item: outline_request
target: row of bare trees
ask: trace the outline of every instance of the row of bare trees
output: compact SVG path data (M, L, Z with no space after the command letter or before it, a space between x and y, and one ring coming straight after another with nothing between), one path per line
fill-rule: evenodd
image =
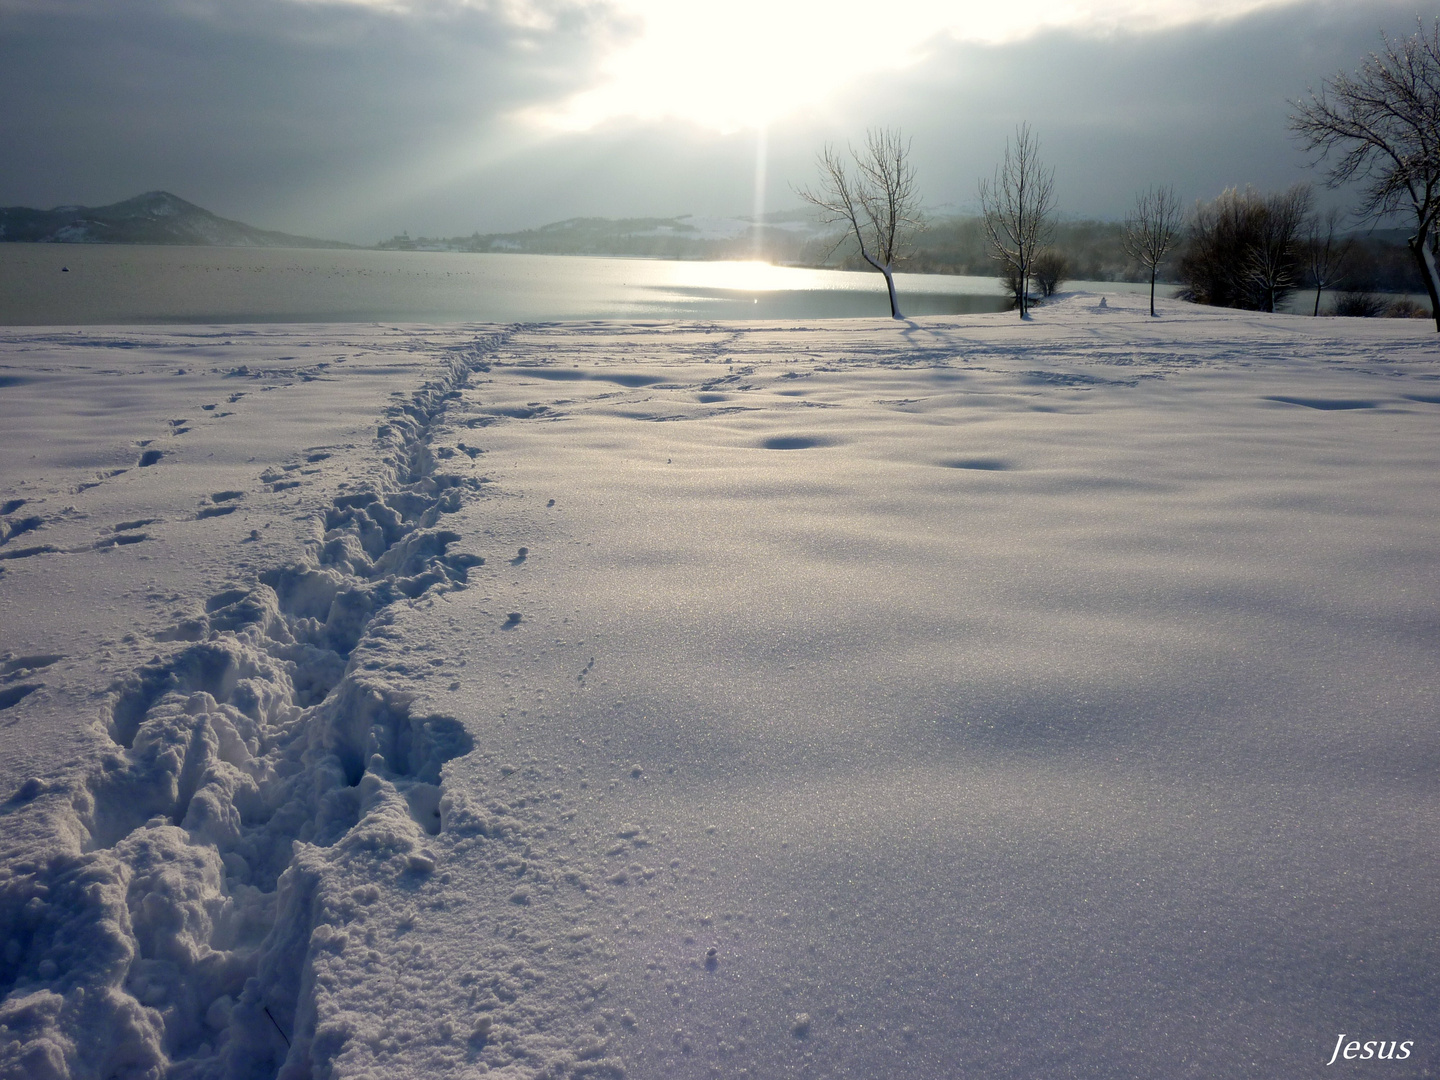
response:
M849 158L828 144L818 157L819 185L798 189L799 196L819 209L822 222L844 224L830 255L852 239L862 259L885 277L892 318L902 318L893 278L896 262L922 226L914 169L910 159L911 143L896 129L869 130L863 149L850 148ZM1022 318L1028 316L1031 281L1038 281L1045 296L1050 294L1064 275L1063 264L1046 248L1054 220L1054 170L1040 163L1038 140L1025 124L1007 144L1004 160L990 180L981 180L980 191L985 235L1001 277L1015 297Z
M1040 161L1038 140L1026 124L1018 127L1013 143L1007 140L1005 155L993 178L981 181L979 190L983 228L992 256L1001 266L1001 277L1015 298L1022 319L1028 315L1032 280L1046 298L1051 295L1063 273L1063 258L1047 247L1053 233L1054 171ZM1182 219L1179 201L1172 187L1158 187L1137 195L1134 209L1125 222L1123 244L1125 252L1148 270L1150 281L1150 315L1155 316L1155 288L1159 266L1180 235Z
M1290 125L1303 145L1331 163L1327 181L1332 188L1359 183L1363 198L1356 217L1375 221L1401 213L1413 218L1414 232L1407 243L1420 270L1440 331L1440 270L1434 257L1440 206L1440 20L1427 31L1422 21L1415 34L1373 53L1354 75L1338 74L1294 107ZM1232 189L1208 203L1199 203L1190 217L1186 250L1179 267L1186 297L1201 302L1271 311L1305 279L1316 288L1316 315L1322 291L1338 282L1347 252L1338 211L1317 217L1310 185L1299 185L1272 196ZM896 130L869 131L865 147L847 159L828 145L819 158L821 185L798 193L821 210L824 220L847 225L840 241L853 236L862 258L885 276L893 318L901 318L893 277L896 261L922 224L909 142ZM1013 290L1022 319L1028 316L1032 279L1048 294L1062 268L1042 265L1053 225L1055 171L1040 160L1038 139L1026 124L1007 142L1003 162L979 187L984 235L1003 281ZM1125 227L1125 250L1150 272L1152 316L1158 268L1182 235L1182 214L1173 188L1160 186L1139 194Z
M902 318L893 278L895 264L922 225L909 141L896 129L869 130L863 149L850 148L849 160L828 144L818 158L819 186L799 189L798 194L820 210L822 222L845 224L829 254L853 238L861 258L885 277L892 317ZM1038 138L1026 124L1007 142L1003 162L979 186L983 230L990 253L1022 319L1029 316L1032 282L1045 297L1051 295L1066 273L1063 257L1047 247L1053 234L1055 201L1054 169L1041 162ZM1157 188L1140 195L1125 230L1125 250L1150 271L1152 316L1154 312L1154 287L1159 264L1174 244L1180 225L1180 210L1173 188Z
M1260 196L1250 190L1227 192L1213 202L1197 204L1187 230L1174 187L1154 187L1138 194L1124 225L1123 244L1126 253L1148 271L1151 315L1155 316L1155 290L1161 264L1188 230L1189 244L1179 267L1187 298L1203 303L1271 311L1297 287L1302 275L1317 283L1317 311L1320 290L1333 284L1345 252L1336 235L1338 216L1330 214L1323 240L1316 239L1308 185L1299 185L1280 195ZM902 318L894 282L895 265L922 224L909 143L897 130L868 131L865 146L845 157L828 145L819 157L821 187L802 189L801 196L822 210L823 220L845 224L835 246L853 239L861 258L885 277L892 317ZM1038 137L1024 124L1007 143L1003 161L979 186L983 233L1000 277L1022 318L1028 317L1033 290L1048 298L1066 275L1065 259L1049 247L1054 225L1054 170L1041 162Z
M1294 106L1290 124L1302 145L1330 163L1326 182L1333 188L1358 183L1362 195L1356 218L1375 221L1398 215L1411 219L1414 231L1407 242L1431 301L1431 312L1440 331L1440 274L1435 257L1437 220L1440 216L1440 22L1438 18L1427 30L1421 21L1415 34L1397 42L1382 36L1383 48L1370 56L1354 74L1339 73ZM1198 206L1191 225L1191 239L1179 270L1189 299L1269 311L1304 278L1316 289L1314 313L1318 315L1322 291L1340 283L1353 242L1339 233L1344 214L1335 209L1322 216L1313 214L1310 186L1298 185L1285 192L1267 196L1233 190Z
M1183 241L1186 245L1177 267L1183 298L1200 303L1272 312L1304 282L1315 288L1314 314L1318 315L1323 291L1339 283L1352 243L1339 232L1345 215L1335 208L1323 216L1313 213L1313 193L1309 184L1298 184L1286 191L1268 195L1232 188L1210 202L1198 202L1187 218L1173 186L1153 187L1137 194L1122 231L1122 249L1148 273L1150 315L1156 316L1155 295L1161 265ZM804 189L801 196L822 209L825 221L845 223L836 245L853 239L863 260L885 276L892 317L901 318L893 274L907 244L921 227L908 142L895 130L870 131L863 151L851 150L850 162L828 146L819 159L824 182L820 190ZM1028 317L1033 290L1048 298L1068 273L1065 258L1049 247L1054 225L1054 170L1040 162L1038 138L1022 124L993 177L980 181L981 227L999 276L1022 318Z
M1322 214L1314 212L1312 187L1300 183L1283 192L1264 195L1249 188L1228 190L1212 201L1197 203L1188 226L1188 240L1178 267L1182 298L1202 303L1272 312L1289 296L1305 284L1316 289L1313 313L1318 316L1323 292L1341 283L1355 242L1340 231L1347 215L1337 208Z

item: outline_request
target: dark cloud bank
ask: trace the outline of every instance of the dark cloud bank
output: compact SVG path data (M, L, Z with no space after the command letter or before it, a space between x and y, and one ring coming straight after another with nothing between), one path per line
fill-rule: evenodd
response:
M753 204L755 133L720 136L678 124L612 124L584 135L529 137L504 117L527 105L557 101L588 84L605 49L632 30L601 5L555 3L540 9L538 25L474 7L441 4L400 12L336 4L89 0L36 5L0 0L0 132L9 166L0 174L0 205L105 204L148 189L165 188L223 215L264 227L369 242L401 229L445 235L531 226L569 216L747 212ZM1286 132L1287 102L1336 70L1356 68L1384 31L1400 35L1414 29L1413 5L1314 0L1219 24L1152 35L1045 33L999 49L936 41L923 63L900 74L870 80L820 113L790 118L769 132L768 206L793 206L790 185L809 180L814 150L826 139L856 137L867 124L900 124L912 135L927 201L940 211L971 208L977 177L991 170L1016 122L1031 122L1057 170L1061 207L1074 215L1118 216L1137 186L1174 181L1186 199L1214 194L1229 184L1281 186L1311 175Z

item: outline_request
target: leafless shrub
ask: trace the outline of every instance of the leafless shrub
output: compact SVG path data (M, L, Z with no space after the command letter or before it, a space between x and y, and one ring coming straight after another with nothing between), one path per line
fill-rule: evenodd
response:
M1391 302L1384 311L1384 315L1389 318L1425 319L1430 317L1430 312L1422 305L1408 298L1401 298Z
M1031 276L1042 297L1047 298L1051 297L1070 275L1070 261L1061 253L1052 248L1046 248L1037 254L1031 268Z
M1357 292L1345 292L1337 296L1334 312L1335 316L1374 318L1384 314L1388 306L1384 298L1371 293Z

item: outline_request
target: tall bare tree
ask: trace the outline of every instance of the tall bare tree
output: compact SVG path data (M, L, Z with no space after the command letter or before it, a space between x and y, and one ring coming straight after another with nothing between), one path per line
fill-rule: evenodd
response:
M1325 214L1312 216L1305 248L1308 276L1315 289L1314 315L1318 317L1323 290L1339 284L1345 276L1346 264L1353 248L1353 238L1340 236L1338 228L1346 215L1339 208L1333 208Z
M1404 209L1413 214L1415 231L1407 242L1425 282L1438 332L1440 328L1440 278L1431 241L1440 209L1440 22L1438 18L1427 32L1422 21L1413 35L1397 42L1382 36L1383 50L1371 54L1354 75L1341 73L1326 81L1319 92L1309 91L1308 99L1293 104L1290 126L1307 149L1318 150L1320 160L1336 153L1327 178L1332 188L1354 181L1362 185L1361 217L1378 218Z
M865 147L859 151L849 148L854 168L828 143L816 160L820 175L819 187L798 189L801 198L821 209L823 222L845 221L849 227L830 254L852 236L864 261L885 276L892 318L902 319L893 278L895 265L921 225L914 169L910 159L911 141L904 138L898 129L868 129Z
M1155 293L1158 266L1174 245L1180 234L1183 218L1181 207L1173 186L1151 188L1136 195L1135 207L1125 221L1122 241L1125 252L1148 269L1150 280L1150 316L1156 316Z
M1054 170L1045 168L1039 160L1039 140L1025 123L1017 128L1013 144L1008 138L1004 159L991 180L980 180L979 192L983 226L991 255L1001 266L1001 281L1018 281L1017 302L1021 319L1029 315L1028 286L1035 258L1050 239L1053 228L1051 217L1054 207Z

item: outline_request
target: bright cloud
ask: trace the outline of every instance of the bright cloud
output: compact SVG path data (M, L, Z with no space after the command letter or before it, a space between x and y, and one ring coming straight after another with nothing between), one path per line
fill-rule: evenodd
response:
M911 66L923 57L926 45L942 35L972 42L1003 43L1046 29L1066 28L1098 33L1164 30L1187 23L1236 17L1295 0L1052 0L1035 4L999 4L989 0L891 0L879 10L868 0L617 0L616 7L634 17L642 29L635 39L615 50L603 64L604 80L555 107L529 112L529 119L561 130L586 130L612 119L681 119L721 131L762 126L785 115L824 103L835 91L858 80Z

